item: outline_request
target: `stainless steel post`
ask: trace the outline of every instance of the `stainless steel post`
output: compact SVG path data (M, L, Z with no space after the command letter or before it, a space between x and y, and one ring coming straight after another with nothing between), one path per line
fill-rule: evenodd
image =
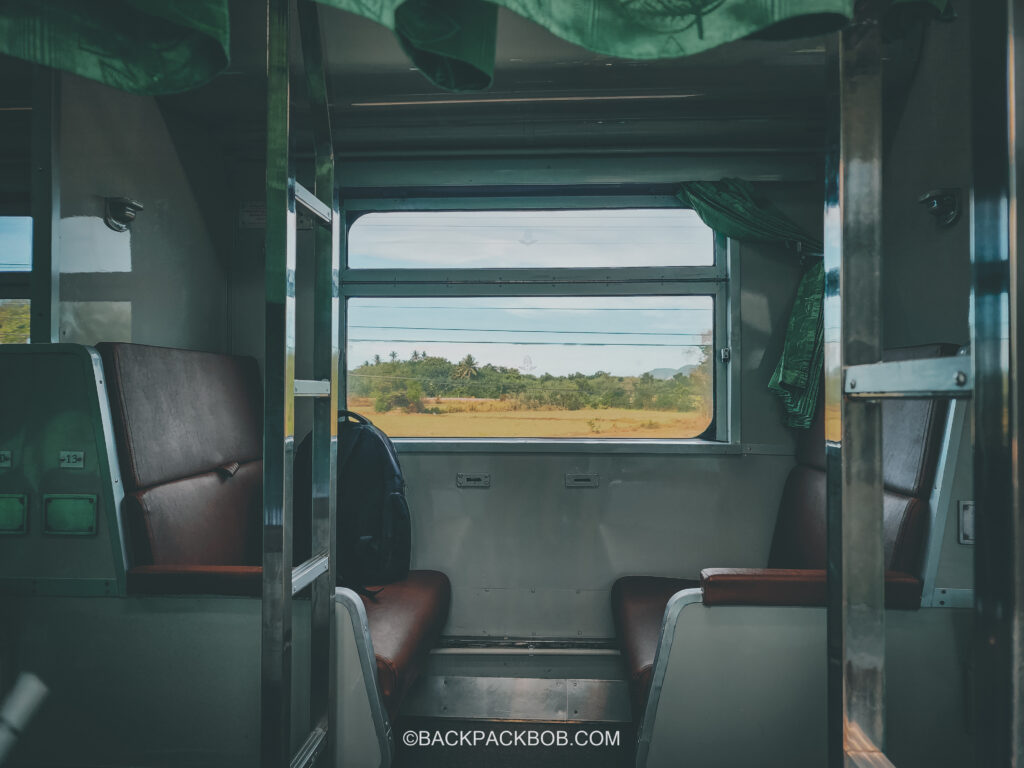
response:
M859 19L838 34L838 108L835 115L834 144L826 159L825 258L825 366L829 616L829 764L835 768L841 765L884 765L884 688L885 684L884 569L881 451L881 409L877 402L844 398L844 371L847 366L878 362L881 358L882 143L882 69L880 32L875 19Z
M292 541L291 536L292 472L294 441L295 302L295 201L289 166L289 0L268 0L267 177L265 280L265 382L263 474L263 537L261 682L261 763L264 768L282 768L290 763Z

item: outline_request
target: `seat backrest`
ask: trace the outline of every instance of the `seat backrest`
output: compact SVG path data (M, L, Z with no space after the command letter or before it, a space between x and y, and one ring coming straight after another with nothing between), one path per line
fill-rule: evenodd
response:
M123 516L128 533L132 565L250 565L259 563L262 460L262 393L258 363L252 358L121 343L97 344L104 366L125 493Z
M890 400L882 402L885 553L887 570L919 575L922 549L928 522L928 499L936 469L948 404L943 399L924 400ZM784 488L768 564L772 568L822 569L826 567L826 495L824 420L824 402L820 398L815 419L797 446L797 466L791 471ZM955 345L936 344L890 350L883 355L886 361L928 358L956 354Z

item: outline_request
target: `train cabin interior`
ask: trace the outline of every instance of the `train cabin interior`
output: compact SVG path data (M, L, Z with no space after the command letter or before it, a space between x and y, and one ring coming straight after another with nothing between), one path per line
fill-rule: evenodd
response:
M1024 764L1024 611L1021 420L1020 226L1016 51L1024 10L1019 0L674 0L492 0L226 0L93 2L0 2L0 765L30 768L394 768L478 766L688 768L989 768ZM411 544L392 577L359 577L348 547L363 489L381 487L374 473L352 467L360 418L392 439L402 477L386 490L408 501ZM402 540L385 522L381 538L354 535L362 553Z

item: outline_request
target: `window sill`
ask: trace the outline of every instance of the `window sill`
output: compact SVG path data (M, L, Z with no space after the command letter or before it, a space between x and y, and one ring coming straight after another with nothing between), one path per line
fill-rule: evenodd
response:
M727 455L794 455L793 447L781 444L730 443L697 439L649 439L515 438L392 438L393 442L400 454L445 453L490 453L611 454Z

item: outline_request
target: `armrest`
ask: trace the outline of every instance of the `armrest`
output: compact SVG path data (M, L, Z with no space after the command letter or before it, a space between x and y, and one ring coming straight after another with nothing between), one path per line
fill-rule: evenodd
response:
M714 568L701 571L701 584L704 605L765 605L788 606L825 606L827 602L826 575L825 570L781 569L734 569ZM885 577L885 600L887 608L915 609L920 607L922 582L912 575L887 570Z
M700 583L703 591L703 601L705 605L754 605L819 606L826 604L826 585L825 570L769 569L736 569L714 568L702 570Z
M262 568L258 566L171 565L134 566L127 573L128 594L260 596L262 583Z

